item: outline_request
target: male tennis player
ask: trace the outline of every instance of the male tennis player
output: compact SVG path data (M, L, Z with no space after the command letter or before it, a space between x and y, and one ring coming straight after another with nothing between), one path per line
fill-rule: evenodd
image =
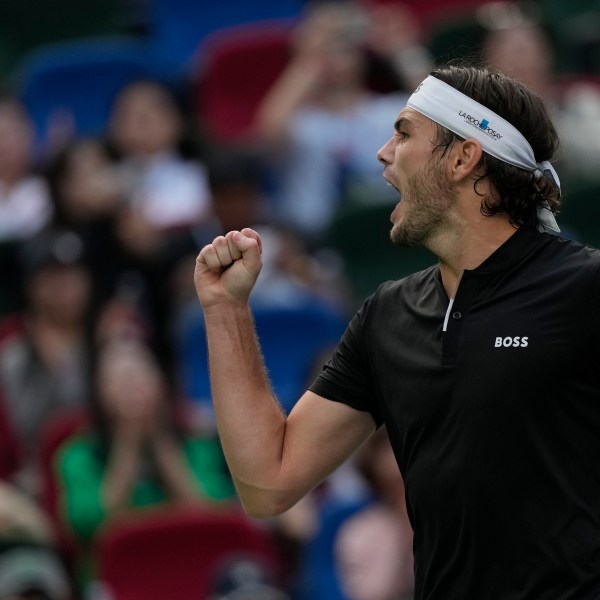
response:
M206 321L214 402L221 440L242 501L250 515L267 516L286 510L344 461L379 426L385 422L405 482L408 510L414 530L416 600L593 600L600 596L600 252L559 237L553 214L560 203L559 180L550 164L559 140L541 99L524 86L503 75L469 66L437 69L422 82L398 116L392 137L377 154L386 179L402 196L391 215L391 239L399 245L422 244L438 256L440 264L401 280L382 284L356 313L329 362L286 419L269 387L247 302L261 267L261 239L250 228L229 233L202 249L196 262L195 283Z

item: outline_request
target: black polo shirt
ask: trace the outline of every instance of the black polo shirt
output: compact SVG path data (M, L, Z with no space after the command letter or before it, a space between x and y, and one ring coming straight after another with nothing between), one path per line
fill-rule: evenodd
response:
M530 231L518 231L478 268L464 272L444 333L443 326L449 302L436 266L399 281L384 283L355 315L333 355L311 388L314 393L371 413L377 424L385 423L406 485L408 511L414 528L416 600L598 600L600 590L600 252L556 236Z

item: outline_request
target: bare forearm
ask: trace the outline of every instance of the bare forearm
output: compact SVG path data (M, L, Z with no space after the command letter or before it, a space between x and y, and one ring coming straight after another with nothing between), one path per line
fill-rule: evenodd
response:
M209 505L218 505L203 494L186 459L182 446L176 441L172 435L166 432L159 432L152 438L152 454L163 483L172 500L183 502L199 502Z
M133 488L137 480L141 440L134 439L126 434L117 432L111 448L109 458L102 485L102 499L105 510L110 513L129 506Z
M225 455L245 509L254 516L270 516L286 510L323 479L355 450L373 430L374 425L370 416L336 402L331 402L309 391L302 395L287 419L274 397L266 375L247 301L262 266L261 238L255 231L247 228L239 232L234 231L218 237L202 249L197 259L194 277L199 299L204 311L207 331L212 390L217 422Z
M273 143L282 142L289 119L293 114L310 96L316 84L317 77L313 65L296 61L290 65L281 77L273 86L264 100L257 114L255 125L258 134L267 141Z
M241 305L206 317L212 392L219 433L228 464L240 492L245 489L269 489L277 485L281 471L282 451L286 426L286 419L271 390L256 337L252 316L248 307Z

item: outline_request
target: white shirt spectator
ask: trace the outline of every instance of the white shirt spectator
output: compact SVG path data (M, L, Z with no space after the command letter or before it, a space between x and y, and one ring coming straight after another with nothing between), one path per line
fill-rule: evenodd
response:
M181 159L173 154L163 154L153 158L141 165L132 160L124 162L123 172L127 189L134 207L156 228L161 230L196 224L208 218L210 198L205 168L200 163Z
M391 134L394 121L408 98L402 94L384 95L370 96L354 108L345 112L328 111L318 108L302 108L292 117L289 127L290 153L285 157L281 185L281 193L277 200L281 218L291 225L309 234L321 232L326 228L339 205L343 192L349 192L353 186L365 190L370 202L392 202L398 195L390 193L382 176L382 166L376 161L376 153Z
M30 237L41 230L51 219L53 211L48 188L44 180L37 176L28 176L17 184L8 188L0 181L0 241L22 240Z

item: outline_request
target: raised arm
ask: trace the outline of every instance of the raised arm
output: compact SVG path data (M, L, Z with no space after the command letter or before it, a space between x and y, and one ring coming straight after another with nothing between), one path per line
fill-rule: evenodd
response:
M216 238L213 243L203 248L196 261L195 284L206 322L212 392L218 429L226 458L244 507L251 516L266 517L285 511L341 464L376 429L371 416L342 404L326 400L311 392L305 392L287 419L275 398L268 382L248 303L248 299L262 266L260 237L253 230L246 229Z

